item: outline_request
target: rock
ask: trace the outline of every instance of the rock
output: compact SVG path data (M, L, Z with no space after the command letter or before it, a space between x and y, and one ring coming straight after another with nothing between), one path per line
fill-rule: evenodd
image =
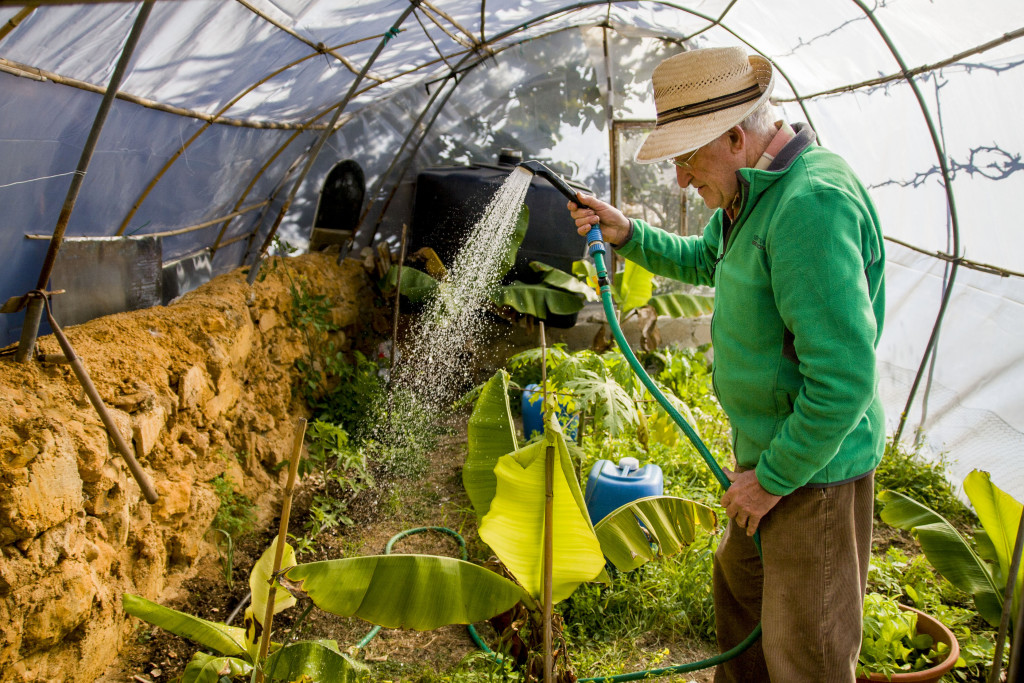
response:
M179 404L182 410L194 410L202 405L212 393L209 382L209 378L205 370L197 365L192 365L179 381Z
M244 388L234 377L230 372L224 372L217 383L219 392L207 402L204 411L210 421L215 421L236 404L241 396Z
M167 422L168 414L164 407L159 404L154 404L149 410L134 415L132 419L133 429L133 440L135 445L136 457L141 460L150 454L157 442Z
M51 574L21 591L18 597L26 612L22 634L21 653L26 654L55 645L89 618L96 589L86 564L69 560Z
M156 519L167 521L188 511L191 502L192 484L185 481L158 481L155 485L159 498L152 508L153 515Z
M67 431L43 418L37 418L24 427L30 436L25 447L37 454L20 470L24 475L16 477L0 499L0 545L35 537L47 529L65 521L83 507L83 485L78 473L77 452L68 436Z

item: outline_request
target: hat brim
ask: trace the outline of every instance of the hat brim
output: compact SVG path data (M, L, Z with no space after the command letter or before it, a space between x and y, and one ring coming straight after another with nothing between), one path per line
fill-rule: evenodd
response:
M756 55L748 57L755 69L767 67L770 71L771 76L761 95L757 100L712 113L659 126L648 135L634 156L636 163L647 164L668 160L693 151L711 142L745 119L750 114L767 101L771 94L774 84L775 73L770 61Z

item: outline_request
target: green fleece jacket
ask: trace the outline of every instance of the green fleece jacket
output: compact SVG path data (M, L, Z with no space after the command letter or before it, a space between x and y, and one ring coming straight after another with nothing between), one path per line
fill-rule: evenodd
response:
M764 490L782 496L804 485L830 486L864 476L877 466L885 446L885 421L879 396L875 351L882 330L884 309L884 238L869 194L846 163L838 156L817 145L812 130L797 124L797 133L766 170L746 168L739 170L741 204L734 223L719 209L699 236L677 236L633 219L631 236L619 249L620 254L659 275L716 287L712 331L715 391L730 420L735 457L740 468L754 468Z

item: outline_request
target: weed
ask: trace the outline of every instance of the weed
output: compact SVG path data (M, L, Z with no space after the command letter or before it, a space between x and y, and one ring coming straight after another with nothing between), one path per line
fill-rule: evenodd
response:
M236 491L235 485L229 476L222 474L210 481L220 501L218 509L211 526L216 529L220 530L236 539L252 530L255 519L254 504L249 497Z
M304 524L302 537L291 535L297 553L302 554L313 549L317 537L341 525L349 526L354 522L346 513L349 505L356 495L374 484L368 471L366 459L363 451L351 445L347 434L342 427L322 420L314 420L307 429L307 455L299 463L299 473L303 476L316 475L322 488L322 494L314 495L308 516Z
M234 483L230 478L222 474L210 481L220 501L218 509L210 526L223 537L216 544L223 554L222 572L225 582L229 589L233 587L234 554L234 540L252 531L255 519L254 504L248 497L236 491Z

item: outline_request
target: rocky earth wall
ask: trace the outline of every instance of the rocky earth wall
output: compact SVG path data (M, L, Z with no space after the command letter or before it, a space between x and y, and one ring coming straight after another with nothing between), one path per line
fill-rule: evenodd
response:
M304 335L290 324L293 285L330 296L332 320L343 329L332 339L344 349L371 349L373 332L387 332L387 313L380 308L363 263L350 259L336 265L334 256L315 254L274 260L251 288L242 269L219 277L168 306L104 317L66 330L68 338L160 496L155 505L148 505L68 364L16 363L9 354L0 361L0 681L94 681L113 660L132 628L121 607L121 594L128 591L162 603L172 599L202 556L216 551L209 529L220 502L210 482L223 473L255 502L260 523L268 524L277 513L284 471L274 467L289 456L299 417L306 417L304 404L293 396L296 360L308 352ZM62 353L52 335L38 340L44 354Z

